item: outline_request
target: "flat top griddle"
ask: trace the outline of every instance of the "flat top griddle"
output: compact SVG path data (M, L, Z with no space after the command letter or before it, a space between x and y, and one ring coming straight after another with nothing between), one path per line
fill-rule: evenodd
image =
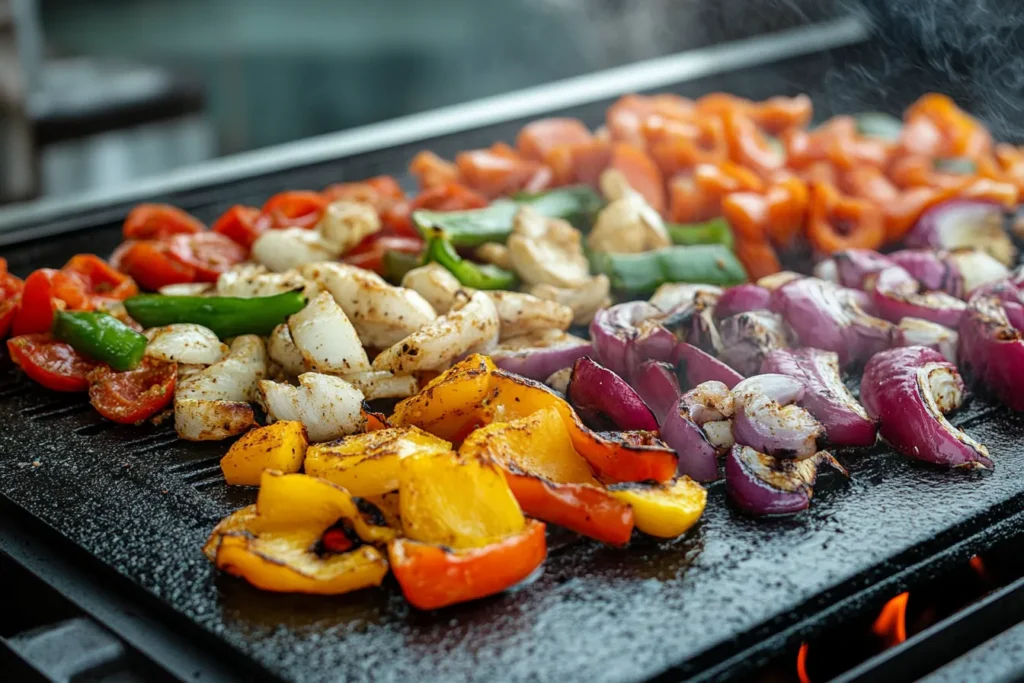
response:
M6 362L0 369L0 506L7 513L37 521L43 533L59 536L83 564L111 574L125 590L162 610L170 622L199 633L253 673L289 681L544 680L634 681L690 675L705 678L731 675L769 649L881 597L879 591L914 576L936 571L1015 531L1007 519L1024 509L1024 458L1019 457L1024 418L976 398L952 420L990 447L997 468L991 473L942 472L912 463L881 446L854 454L836 453L852 472L851 482L824 477L809 512L788 519L752 520L728 506L721 483L713 485L702 522L684 538L662 543L640 538L627 549L612 549L556 531L544 569L522 588L493 598L430 613L412 611L390 579L384 589L331 598L266 594L215 572L199 549L214 524L229 512L254 500L254 490L226 487L217 465L226 445L178 442L170 426L119 427L101 419L81 396L61 396L33 386ZM321 187L335 181L400 171L415 151L425 146L443 154L512 137L521 120L299 169L164 197L208 220L235 202L259 204L270 193L287 188ZM813 59L802 57L677 86L671 89L691 96L718 89L756 98L805 90L821 100L833 69L865 56L861 49L847 48ZM22 239L2 252L16 270L58 265L79 251L109 252L117 242L124 207L114 206L61 220L80 230L61 239ZM608 102L600 102L565 111L596 126ZM866 99L858 108L895 108Z

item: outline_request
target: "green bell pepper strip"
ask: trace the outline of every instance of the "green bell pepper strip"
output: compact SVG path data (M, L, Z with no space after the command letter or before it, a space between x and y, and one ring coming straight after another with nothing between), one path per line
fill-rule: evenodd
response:
M746 271L726 245L712 245L674 246L636 254L591 253L591 266L594 271L608 276L614 289L628 294L640 294L652 292L663 283L689 283L728 286L747 281Z
M977 173L977 165L972 159L964 157L952 157L950 158L938 158L934 160L933 166L936 171L954 174L973 175Z
M127 299L124 304L130 316L146 328L162 326L179 323L193 323L206 327L223 339L245 334L269 335L276 326L305 307L307 300L300 289L272 296L251 298L148 295L141 295Z
M866 112L855 115L857 133L863 136L894 142L898 140L902 132L903 121L888 114L876 112Z
M420 233L426 238L431 230L440 229L444 231L451 244L457 247L475 247L490 242L505 242L512 231L514 216L522 206L530 206L544 216L565 219L580 229L588 229L598 211L603 207L604 203L600 196L588 186L562 188L535 194L521 194L511 199L498 199L485 208L460 211L443 212L424 210L414 211L412 218Z
M515 288L519 282L515 273L490 264L479 264L463 259L440 231L435 231L428 236L423 259L423 263L436 262L451 272L461 284L474 289L485 290L507 290Z
M106 363L115 370L124 371L133 369L141 363L147 347L147 338L126 325L116 318L105 312L72 312L58 311L55 316L52 331L54 337L69 344L78 351L95 359Z
M383 268L386 279L396 283L400 282L406 273L422 264L422 258L420 255L394 250L387 250L382 257Z
M686 224L665 224L666 229L673 244L685 246L707 244L721 244L731 249L734 243L733 235L729 224L722 216L705 222Z

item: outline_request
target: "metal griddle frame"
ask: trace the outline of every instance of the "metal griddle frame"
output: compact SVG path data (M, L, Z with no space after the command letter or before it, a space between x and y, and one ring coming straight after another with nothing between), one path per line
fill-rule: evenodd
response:
M83 250L83 245L116 241L116 230L94 233L98 225L115 224L129 204L142 200L173 201L187 208L206 207L207 212L253 195L257 200L284 187L315 187L318 177L338 181L339 160L430 139L463 146L489 143L497 129L514 132L522 119L568 109L574 113L624 93L678 86L786 60L791 63L823 51L861 44L869 36L866 27L852 18L663 58L359 129L220 160L111 193L94 194L69 200L46 200L0 212L0 249L9 250L13 269L23 271L42 265L58 265L64 254ZM15 502L18 496L6 490L0 477L0 551L53 587L131 646L183 680L224 681L267 675L267 671L209 635L197 637L193 626L137 584L128 582L53 526ZM650 680L674 680L685 675L697 680L726 680L750 670L780 651L860 610L877 608L888 598L925 576L932 576L1003 539L1020 533L1024 504L1017 495L1015 504L1002 504L992 511L992 519L972 532L958 532L937 541L934 548L889 559L891 567L861 577L860 584L839 591L833 601L804 609L799 619L780 618L667 669ZM843 680L900 680L923 673L985 641L1022 617L1024 584L1019 582L844 676ZM57 420L83 409L34 397L16 418L3 410L3 403L32 389L4 390L12 375L4 371L0 386L0 411L7 420ZM194 484L211 475L207 458L180 467L182 478ZM982 421L999 409L982 406L965 417L969 422ZM152 449L170 441L160 435L133 439ZM104 427L86 427L81 434L104 433ZM380 172L399 171L392 158Z

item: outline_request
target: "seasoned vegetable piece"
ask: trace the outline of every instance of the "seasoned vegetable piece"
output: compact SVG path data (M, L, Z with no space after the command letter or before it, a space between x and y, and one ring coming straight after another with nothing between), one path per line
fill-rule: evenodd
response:
M490 264L478 264L461 258L444 233L434 232L428 236L424 259L428 262L436 262L451 272L462 285L476 289L490 290L514 288L518 280L515 273Z
M315 442L323 442L363 430L365 421L361 413L363 394L349 383L337 377L311 372L298 375L299 387L265 380L259 383L259 393L270 422L281 420L298 421L305 425L309 440Z
M295 291L268 297L249 298L142 295L125 300L125 306L132 318L146 328L156 327L180 323L195 323L210 329L222 339L248 334L269 335L277 324L284 322L287 317L301 310L306 304L306 299L301 292Z
M96 360L106 363L115 370L131 370L138 366L146 352L147 340L145 336L137 332L107 313L99 312L70 312L58 311L54 318L53 334L55 338L68 343L77 350Z
M275 470L287 473L297 472L302 468L307 446L306 430L302 423L294 421L281 421L249 432L233 444L226 455L221 460L221 468L227 484L253 486L259 485L264 470Z
M724 286L742 283L747 279L746 273L734 254L723 245L698 245L694 246L676 246L638 254L593 253L591 259L594 269L608 276L614 289L636 294L653 292L659 286L667 282L681 282L700 283Z
M128 371L116 372L102 365L89 375L90 385L89 389L90 403L103 417L122 424L136 424L153 416L170 405L175 393L177 365L147 358L136 368Z
M635 483L613 486L611 490L612 495L629 504L633 509L637 529L645 533L662 538L673 538L684 533L698 521L705 508L707 496L706 490L695 482L685 477L663 484Z
M78 392L86 391L89 387L88 375L97 365L94 361L77 352L69 345L54 339L48 334L31 334L13 337L7 341L8 352L11 358L32 380L53 391Z

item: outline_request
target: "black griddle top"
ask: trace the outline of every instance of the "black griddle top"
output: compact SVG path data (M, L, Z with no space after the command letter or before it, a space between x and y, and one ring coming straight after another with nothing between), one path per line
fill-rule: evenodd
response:
M858 607L885 599L881 591L959 560L1013 532L1006 518L1024 509L1023 417L977 399L953 419L990 448L997 469L990 473L943 472L911 463L882 448L840 455L853 480L823 477L809 511L790 519L752 520L727 505L722 484L713 485L703 521L683 539L663 544L641 539L622 551L559 533L552 534L550 557L531 583L513 592L428 614L409 609L392 581L382 590L329 598L264 594L233 578L218 576L199 549L216 521L253 500L254 491L225 486L217 464L227 445L181 443L169 427L120 427L100 419L81 396L67 397L47 392L20 378L7 364L0 371L0 509L43 523L80 563L114 576L123 590L162 610L169 622L204 635L203 639L267 676L293 681L393 681L445 679L455 681L626 681L728 673L738 654L752 659ZM509 123L219 187L163 197L209 221L234 202L257 204L274 192L399 171L422 146L443 154L512 137L523 121ZM856 100L821 97L836 87L835 70L863 58L863 51L842 50L823 59L800 58L681 85L674 90L692 96L719 89L755 98L809 90L824 117L832 113L827 102L848 109L899 109L863 90ZM115 206L62 221L72 233L58 239L28 239L3 251L16 272L60 264L80 250L108 254L115 244L126 207ZM601 120L607 101L566 111L595 126ZM921 89L911 87L885 96L906 105Z

